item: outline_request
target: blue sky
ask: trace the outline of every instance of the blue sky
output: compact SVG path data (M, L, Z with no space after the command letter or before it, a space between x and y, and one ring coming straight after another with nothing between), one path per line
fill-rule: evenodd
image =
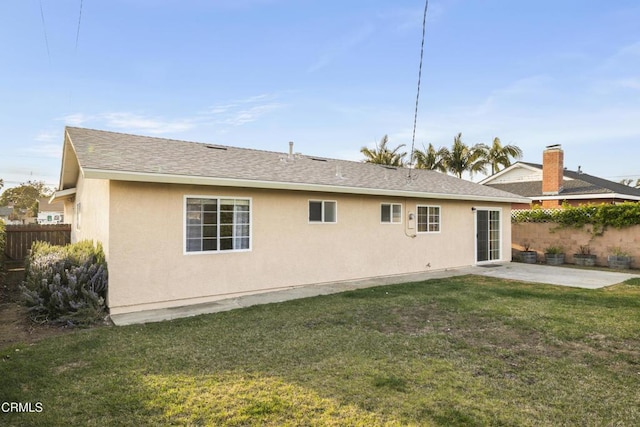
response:
M57 186L64 125L287 152L289 140L294 141L296 152L360 161L359 149L389 135L391 146L411 143L424 2L404 0L134 0L83 0L79 34L80 0L6 0L0 3L0 173L8 187L33 178ZM545 145L562 143L567 167L614 180L640 177L640 4L635 0L598 1L584 0L430 0L416 144L451 145L454 135L461 131L465 143L490 142L496 136L523 149L525 161L540 162Z

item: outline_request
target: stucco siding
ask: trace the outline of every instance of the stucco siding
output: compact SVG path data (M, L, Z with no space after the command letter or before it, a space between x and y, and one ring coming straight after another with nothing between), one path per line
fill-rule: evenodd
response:
M299 285L403 274L470 265L475 264L475 219L471 202L405 199L385 197L197 186L120 182L112 181L110 186L109 213L110 225L109 260L110 282L109 303L112 314L206 302L239 295ZM215 196L251 199L251 250L242 252L184 253L185 196ZM409 222L409 212L417 216L416 205L441 206L441 232L420 234L415 237L416 219ZM308 223L308 200L329 200L337 202L337 223ZM502 251L503 260L510 259L510 210L508 204L481 204L485 206L501 207L503 220ZM380 203L402 203L402 224L381 224L380 219Z
M66 222L70 222L72 226L71 238L72 242L76 242L87 239L102 243L108 262L109 258L109 210L110 196L109 181L100 179L85 179L80 175L77 181L77 191L75 197L75 201L71 204L65 202L65 214ZM77 207L80 206L80 216L78 217Z

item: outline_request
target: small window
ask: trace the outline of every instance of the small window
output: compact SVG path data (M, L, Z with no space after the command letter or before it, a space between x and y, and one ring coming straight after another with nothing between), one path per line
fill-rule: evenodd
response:
M309 201L309 222L337 223L337 202L333 201Z
M381 223L402 223L402 209L401 204L381 204Z
M421 233L436 233L440 232L440 206L418 206L417 208L418 214L417 231Z

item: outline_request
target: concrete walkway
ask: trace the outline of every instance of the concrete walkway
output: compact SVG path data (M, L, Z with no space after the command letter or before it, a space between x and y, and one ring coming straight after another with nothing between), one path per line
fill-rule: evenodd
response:
M261 304L280 302L296 299L336 293L352 290L378 286L429 280L471 274L514 280L591 289L596 289L619 283L632 278L639 278L638 274L537 265L507 262L481 266L477 266L371 279L302 286L227 299L209 303L123 314L112 315L111 319L117 325L135 324L160 321L231 310Z

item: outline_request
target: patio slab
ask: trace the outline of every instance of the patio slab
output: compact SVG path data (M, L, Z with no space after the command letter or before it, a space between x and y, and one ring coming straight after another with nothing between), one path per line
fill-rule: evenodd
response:
M429 280L471 274L521 281L591 289L596 289L620 283L632 278L639 278L640 274L569 268L506 262L479 266L473 266L403 275L374 278L362 280L337 282L286 288L271 291L225 299L213 302L186 306L112 315L111 320L117 325L137 324L167 320L225 311L261 304L280 302L296 299L336 293L352 290L378 286Z

